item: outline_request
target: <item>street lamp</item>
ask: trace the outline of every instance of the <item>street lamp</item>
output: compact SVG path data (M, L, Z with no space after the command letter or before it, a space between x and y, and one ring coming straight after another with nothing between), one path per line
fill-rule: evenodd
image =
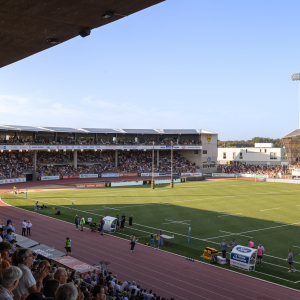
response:
M299 130L300 128L300 73L295 73L291 75L291 77L292 81L299 81Z

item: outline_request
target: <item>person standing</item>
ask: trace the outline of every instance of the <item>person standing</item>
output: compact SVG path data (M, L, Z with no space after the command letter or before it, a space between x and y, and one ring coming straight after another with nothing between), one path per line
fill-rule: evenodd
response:
M81 214L80 221L81 231L83 231L84 223L85 225L85 220L83 216Z
M130 215L129 220L130 232L132 229L132 227L133 215Z
M126 217L123 212L121 219L121 222L120 231L123 231L124 232L125 223Z
M156 249L159 249L159 246L163 246L164 242L164 240L163 236L162 231L158 231L160 232L157 232L157 236L156 239L157 237L158 248Z
M120 222L118 214L116 217L117 218L116 223L116 230L119 231L120 231Z
M151 248L155 250L156 249L155 246L155 241L153 235L151 235L150 238L150 242Z
M257 249L257 267L260 261L261 266L262 268L262 262L263 254L265 250L263 246L260 244L259 245Z
M237 246L237 242L236 242L235 238L232 238L232 241L230 243L231 253L233 249Z
M69 237L67 237L66 242L66 248L65 246L66 250L66 253L67 257L69 252L71 256L72 255L71 248L71 241Z
M26 232L27 224L25 219L22 223L22 236L26 236Z
M104 235L104 226L105 222L101 216L100 222L99 226L100 224L100 234L103 235Z
M136 239L135 234L132 234L131 239L131 243L130 241L131 247L131 252L135 251L134 250L135 244L137 240Z
M248 240L248 247L253 248L255 248L255 246L254 242L249 239Z
M222 250L222 258L226 258L227 243L226 242L224 238L223 241L220 245Z
M296 272L296 270L293 265L293 254L291 250L292 249L288 249L288 258L286 260L289 264L289 270L288 272ZM293 268L293 271L292 270Z
M31 230L32 224L29 220L27 223L27 236L30 235L31 237Z
M77 214L75 217L75 222L76 230L78 230L79 220L79 218Z

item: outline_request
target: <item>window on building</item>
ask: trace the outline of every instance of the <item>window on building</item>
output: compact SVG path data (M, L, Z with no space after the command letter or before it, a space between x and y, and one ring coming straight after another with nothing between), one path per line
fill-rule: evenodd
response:
M267 151L267 149L265 149L265 154Z
M276 153L274 152L270 152L270 159L277 159Z
M261 152L262 148L261 150L260 148L260 154Z
M194 150L194 154L198 154L198 150Z
M236 152L233 152L233 159L237 158L236 157Z
M226 152L223 152L223 159L226 159Z
M203 150L203 154L207 154L207 150Z
M240 157L238 158L243 159L243 155L241 151L240 153Z

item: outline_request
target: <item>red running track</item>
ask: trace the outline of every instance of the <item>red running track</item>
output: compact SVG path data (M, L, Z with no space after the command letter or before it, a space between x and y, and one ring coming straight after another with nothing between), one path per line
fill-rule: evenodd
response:
M75 225L11 206L0 203L0 216L2 220L12 219L15 225L16 233L21 233L21 224L24 219L29 220L33 223L31 239L44 244L64 252L65 239L68 235L72 241L72 253L75 258L90 264L99 263L101 259L111 261L108 270L118 275L118 279L135 281L143 288L152 289L162 297L187 300L198 299L258 299L262 300L281 299L300 299L300 292L280 286L209 265L204 263L187 261L185 258L159 250L155 250L137 243L135 252L130 252L129 241L114 236L106 235L102 236L98 233L86 229L82 232L75 230Z

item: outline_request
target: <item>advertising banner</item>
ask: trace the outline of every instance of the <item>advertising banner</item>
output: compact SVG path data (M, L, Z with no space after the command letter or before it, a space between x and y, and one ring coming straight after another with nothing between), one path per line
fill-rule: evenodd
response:
M238 174L238 177L256 178L254 177L258 178L268 178L268 175L258 174Z
M255 268L256 259L256 255L257 249L237 245L232 251L230 257L230 265L233 266L241 268L246 270L250 270L254 267Z
M62 266L80 273L85 277L88 273L90 270L91 274L95 268L95 266L89 265L84 262L82 262L78 260L73 257L69 256L63 256L65 257L61 257L51 258L51 262L54 263L56 263L59 267ZM96 267L97 273L98 275L99 273L99 271Z
M154 183L157 184L166 184L170 183L170 179L160 179L158 180L154 180ZM180 178L176 179L173 179L173 183L178 183L182 182Z
M153 149L158 150L162 149L171 150L171 145L157 145L153 146L139 145L140 146L130 145L127 146L123 145L0 145L0 150L57 150L55 149L62 150L100 150L104 149L109 150L151 150ZM192 150L197 149L201 150L203 146L194 146L174 145L173 148L175 150Z
M144 177L152 176L152 173L141 173L141 176ZM154 173L154 176L158 177L156 176L163 176L167 174L163 173Z
M189 173L181 173L181 176L202 176L202 173L193 173L187 172Z
M101 177L119 177L119 173L101 173Z
M119 173L119 177L138 177L138 173Z
M60 179L60 176L58 175L54 176L41 176L41 180L43 181L48 180L56 180Z
M69 179L80 178L80 175L76 174L77 175L63 175L62 178L65 179Z
M77 183L76 188L80 189L78 188L103 188L105 187L105 183L97 183L95 184L78 184Z
M26 178L11 178L13 179L8 179L0 180L0 184L15 183L22 182L26 182Z
M54 257L60 257L65 256L65 253L57 250L53 248L51 248L43 244L41 244L31 248L31 252L32 251L46 258L50 259Z
M298 169L293 169L292 171L292 175L295 176L300 176L300 170Z
M127 182L111 182L111 187L127 186L132 186L143 185L143 181L129 181Z
M80 174L80 177L78 178L98 178L98 174Z
M235 176L239 177L239 174L234 174L220 173L212 173L212 177L237 177Z

